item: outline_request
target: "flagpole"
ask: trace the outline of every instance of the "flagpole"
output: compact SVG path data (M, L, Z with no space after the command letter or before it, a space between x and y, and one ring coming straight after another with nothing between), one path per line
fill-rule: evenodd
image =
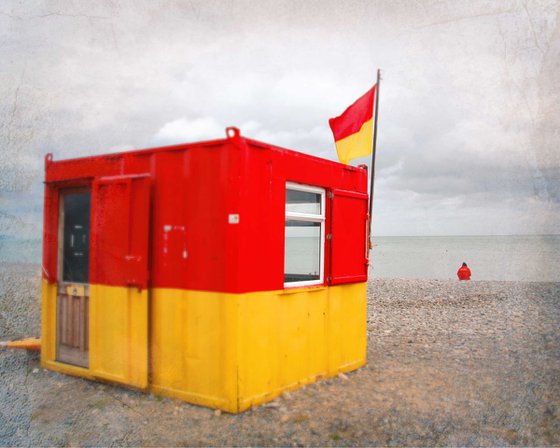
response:
M375 106L373 135L372 148L372 159L371 163L370 184L369 220L368 227L369 242L368 251L372 249L372 220L374 188L375 170L376 149L377 137L378 111L379 100L380 90L380 79L381 81L380 68L377 71L377 79L375 91Z

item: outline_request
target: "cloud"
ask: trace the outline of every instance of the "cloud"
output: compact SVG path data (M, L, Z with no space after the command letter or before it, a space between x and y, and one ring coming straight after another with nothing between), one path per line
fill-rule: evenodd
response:
M185 142L192 142L204 140L210 140L224 137L224 131L225 127L217 123L215 119L211 117L205 117L188 120L185 116L166 123L158 130L153 139L154 144L173 144Z
M307 128L302 128L279 130L270 130L257 120L249 120L238 126L243 136L252 139L291 149L297 149L327 158L335 159L336 155L331 132L326 125ZM222 138L225 136L225 126L218 123L213 117L206 117L189 120L185 116L170 121L161 126L152 139L153 145L162 145L192 142ZM121 148L123 146L116 146L115 149Z
M329 159L336 159L336 153L331 131L326 124L314 126L309 128L300 128L281 130L273 130L265 128L263 124L255 120L251 120L240 125L240 130L243 135L252 139L291 149L295 149Z

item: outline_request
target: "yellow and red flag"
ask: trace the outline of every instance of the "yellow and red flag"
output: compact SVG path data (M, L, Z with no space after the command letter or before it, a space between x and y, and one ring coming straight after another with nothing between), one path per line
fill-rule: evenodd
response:
M333 133L338 156L341 163L348 164L350 160L371 154L372 149L373 127L373 113L376 91L376 85L350 106L339 116L329 120L329 124Z

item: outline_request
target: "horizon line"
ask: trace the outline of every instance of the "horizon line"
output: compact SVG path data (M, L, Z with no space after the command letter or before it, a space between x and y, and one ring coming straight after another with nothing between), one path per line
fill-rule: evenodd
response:
M527 233L525 234L521 233L516 234L437 234L433 234L401 235L372 235L372 238L376 238L381 237L381 238L390 237L404 237L408 238L421 237L486 237L491 236L495 237L504 236L560 236L560 233ZM5 234L0 234L0 238L6 238L20 240L41 240L43 236L34 238L23 238L15 235Z
M420 235L422 234L412 235L372 235L373 238L380 237L475 237L498 236L560 236L560 233L513 233L511 234L436 234L428 234Z

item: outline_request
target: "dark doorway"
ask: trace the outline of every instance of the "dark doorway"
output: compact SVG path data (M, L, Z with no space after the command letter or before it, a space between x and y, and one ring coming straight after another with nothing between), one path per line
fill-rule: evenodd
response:
M63 196L64 202L64 228L63 233L64 237L63 248L63 282L88 283L89 277L89 245L91 192L70 193Z

